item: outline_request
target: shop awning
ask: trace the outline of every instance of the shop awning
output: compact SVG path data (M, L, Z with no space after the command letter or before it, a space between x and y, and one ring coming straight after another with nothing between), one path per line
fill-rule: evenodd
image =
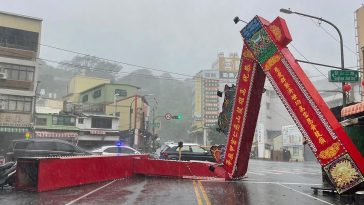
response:
M356 114L362 112L364 112L364 100L363 102L349 106L345 107L341 110L341 117L344 117Z
M0 132L4 132L19 133L24 133L29 131L29 128L17 127L0 127Z
M59 132L43 131L37 131L35 132L36 136L37 137L54 138L73 138L78 137L78 133L74 132Z

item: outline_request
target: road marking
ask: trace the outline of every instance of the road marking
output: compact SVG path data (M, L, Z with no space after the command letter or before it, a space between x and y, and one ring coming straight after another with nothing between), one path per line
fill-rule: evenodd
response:
M203 186L201 182L202 181L198 181L198 184L199 186L203 196L206 203L206 205L211 205L211 203L209 199Z
M323 200L316 197L314 197L310 195L297 190L284 185L279 183L276 184L279 185L288 189L296 192L308 197L322 202L326 204L333 205L335 204L333 204Z
M254 174L264 176L262 175L266 175L265 174L254 172L249 171L246 173L250 174Z
M239 180L237 181L217 181L213 183L240 183L263 184L276 184L295 185L312 186L321 186L322 184L307 183L293 182L284 182L266 181L243 180ZM212 181L206 180L202 180L200 181L210 182Z
M200 194L198 190L197 184L195 180L193 180L193 184L197 200L198 204L199 205L203 205L202 200Z
M69 205L73 204L78 201L97 191L106 187L115 182L117 180L114 180L110 182L105 185L94 190L74 200L64 205Z

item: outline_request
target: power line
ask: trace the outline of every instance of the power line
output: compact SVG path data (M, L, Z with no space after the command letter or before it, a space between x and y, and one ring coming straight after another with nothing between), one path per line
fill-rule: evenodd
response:
M311 21L320 28L333 39L337 42L340 43L340 41L327 30L326 29L322 27L320 22L316 23L313 19L310 18ZM356 56L357 56L357 53L355 51L351 50L351 48L344 44L344 47Z
M289 45L292 46L297 53L303 57L306 61L310 62L296 47L292 44ZM311 66L315 68L319 73L327 79L329 78L324 74L315 66L311 64ZM334 84L336 87L340 89L340 87L338 85Z
M88 54L82 53L77 51L73 51L68 49L61 48L54 46L43 44L39 44L45 47L47 47L75 54L87 56L92 57L97 59L111 62L119 64L121 64L144 69L156 71L168 73L182 76L195 78L197 76L194 76L182 73L172 72L166 70L144 66L134 64L116 60L100 57ZM218 79L212 79L204 78L202 76L197 78L199 78L202 80L206 79L211 80L217 80L220 82L230 83L232 82ZM179 78L168 78L168 80L173 80L177 79L190 81L194 81L194 80ZM120 72L118 73L124 73L128 74L130 73L118 71ZM157 77L155 78L162 79L164 78ZM152 75L148 75L154 77L156 77ZM137 76L137 74L134 75ZM143 76L148 76L146 75L145 75Z
M66 49L61 48L54 46L43 44L39 44L42 46L51 48L59 50L66 52L74 53L75 54L87 56L95 58L101 60L113 62L119 64L127 65L129 66L146 69L155 71L164 72L177 75L188 77L194 77L194 76L186 74L181 73L173 72L158 68L154 68L145 66L138 65L126 62L110 59L105 58L83 53Z

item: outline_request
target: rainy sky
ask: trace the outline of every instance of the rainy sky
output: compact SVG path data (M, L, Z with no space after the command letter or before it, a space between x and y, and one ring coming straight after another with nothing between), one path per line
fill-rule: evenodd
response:
M193 75L202 69L209 69L219 52L229 53L236 52L240 55L242 44L242 39L239 32L245 24L234 24L233 19L236 15L248 22L257 14L272 22L278 15L286 19L293 39L289 48L298 60L306 58L310 61L340 66L340 51L337 32L330 25L296 15L279 13L279 8L290 8L295 11L321 17L334 23L342 32L345 46L345 67L357 66L354 21L354 11L363 5L363 0L259 0L112 0L64 0L60 1L42 0L1 0L1 10L8 12L43 18L41 42L43 44L124 62L186 74ZM58 61L71 59L74 54L41 46L41 58ZM315 75L316 71L312 66L302 65L311 75ZM131 71L136 68L124 65L124 71ZM327 74L328 69L323 68L323 74Z

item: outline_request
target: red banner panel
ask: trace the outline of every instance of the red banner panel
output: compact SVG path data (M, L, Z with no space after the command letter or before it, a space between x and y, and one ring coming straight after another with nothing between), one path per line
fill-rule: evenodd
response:
M235 96L230 125L230 129L228 135L228 139L224 161L224 166L230 178L237 178L245 174L250 154L250 149L256 124L256 119L259 114L251 115L252 107L258 108L255 110L259 112L260 103L260 99L263 89L265 78L265 74L263 73L254 59L252 54L245 45L242 52L242 62L240 66L237 82ZM238 163L241 166L237 166Z

